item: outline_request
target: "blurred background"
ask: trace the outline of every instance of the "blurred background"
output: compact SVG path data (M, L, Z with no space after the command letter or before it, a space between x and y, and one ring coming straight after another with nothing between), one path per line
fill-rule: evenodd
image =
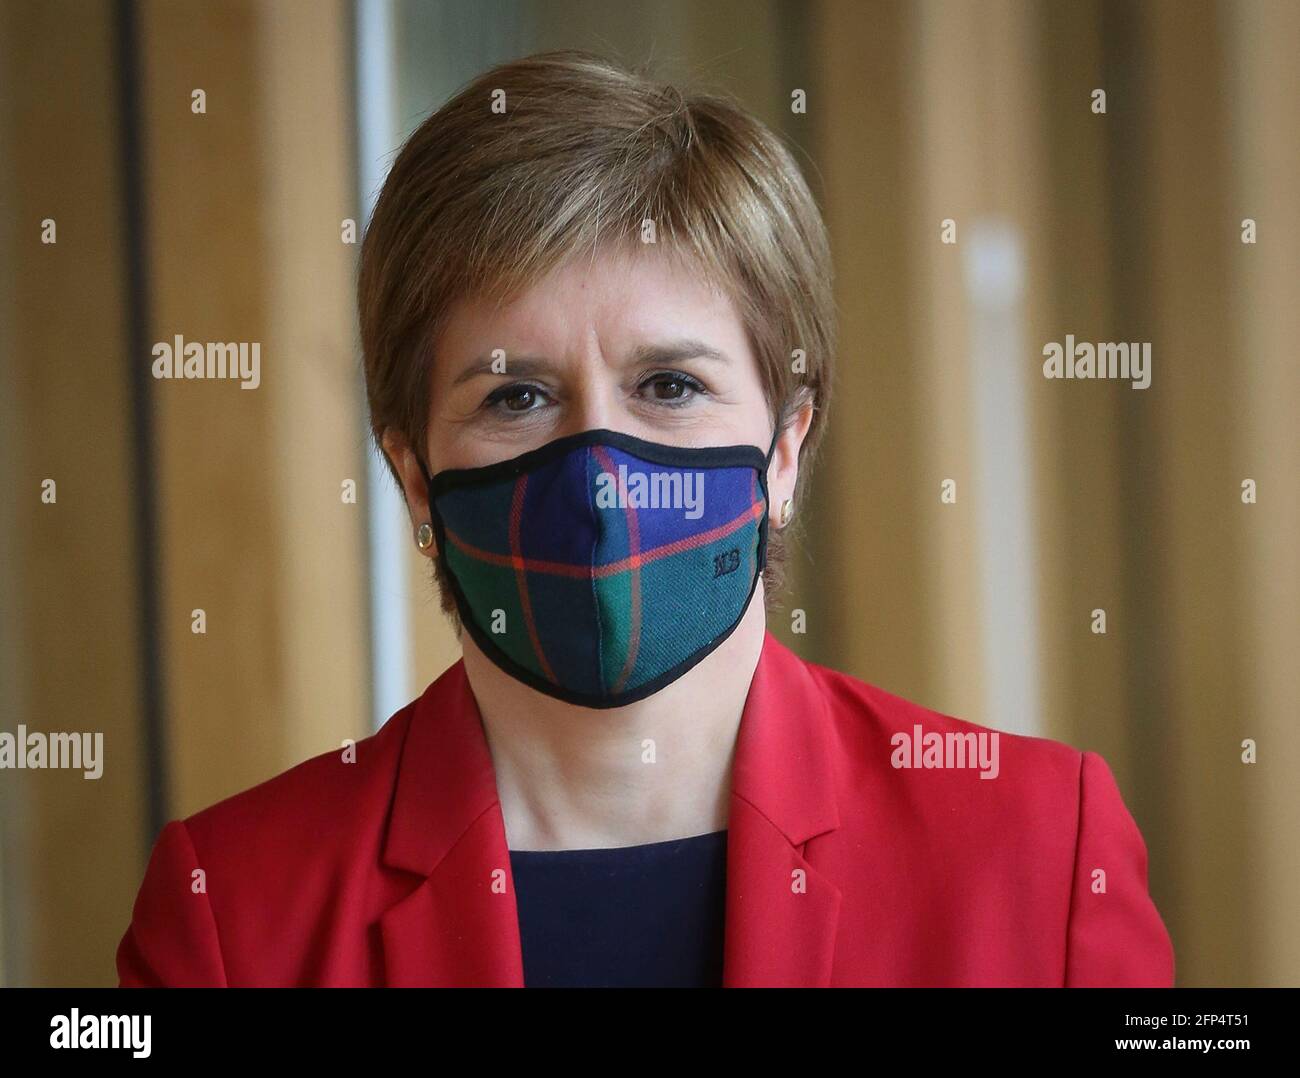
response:
M427 114L485 66L541 49L574 46L655 65L664 78L732 92L793 144L832 230L842 339L829 439L804 506L791 586L769 624L797 652L935 709L1003 730L1048 736L1104 755L1149 846L1151 891L1173 937L1180 986L1300 984L1300 557L1300 3L1287 0L1128 2L549 2L0 0L0 730L103 731L105 773L0 770L0 984L108 985L148 854L160 827L372 730L458 657L393 490L368 446L353 294L361 227L395 149ZM152 345L180 334L188 340L261 342L261 387L152 379ZM1044 379L1041 348L1070 334L1080 341L1151 341L1152 386Z

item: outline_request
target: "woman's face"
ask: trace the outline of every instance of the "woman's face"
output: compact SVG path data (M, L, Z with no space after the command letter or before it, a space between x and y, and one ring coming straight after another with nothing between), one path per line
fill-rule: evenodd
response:
M601 427L648 440L689 447L748 444L766 451L774 433L755 358L735 305L691 276L674 270L652 252L641 258L607 255L566 265L498 311L486 302L466 300L453 308L439 339L431 385L431 406L426 451L431 471L483 466L518 455L559 437ZM768 477L774 516L793 489L799 447L812 413L808 408L780 441ZM415 522L428 519L424 485L414 455L396 438L384 442L400 473Z

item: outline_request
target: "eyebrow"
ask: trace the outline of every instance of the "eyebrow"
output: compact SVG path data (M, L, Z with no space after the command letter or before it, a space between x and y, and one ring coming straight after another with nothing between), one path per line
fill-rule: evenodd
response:
M628 358L628 365L667 365L689 359L703 359L730 364L731 358L723 351L695 339L683 338L667 342L646 344L635 348ZM527 376L552 370L556 364L544 356L511 356L507 355L505 376ZM501 373L493 370L493 358L489 355L478 357L452 381L454 386L476 377Z
M634 350L630 358L631 364L667 364L688 359L702 358L727 363L731 362L729 356L720 350L695 339L684 338L669 342L643 345Z

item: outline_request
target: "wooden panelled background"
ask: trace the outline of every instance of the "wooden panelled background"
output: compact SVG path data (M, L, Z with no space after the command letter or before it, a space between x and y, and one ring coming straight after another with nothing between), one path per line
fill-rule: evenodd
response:
M1022 569L1034 602L1036 731L1104 754L1149 844L1152 891L1174 937L1180 985L1300 983L1300 866L1292 853L1300 832L1299 664L1300 378L1292 345L1300 336L1300 74L1300 5L1281 1L894 2L427 3L393 2L397 140L484 65L537 49L573 45L658 61L663 74L729 89L794 143L832 229L842 341L829 441L801 521L791 589L771 625L798 652L936 709L1000 727L990 656L1006 646L988 620L980 508L1005 494L981 470L972 302L962 242L977 222L995 222L1018 238L1032 559ZM66 772L0 773L0 975L7 984L107 984L153 835L147 780L161 778L167 817L186 815L370 729L363 415L352 294L357 248L340 242L342 219L360 220L353 104L354 13L347 0L138 4L141 229L128 228L114 3L0 3L0 438L5 496L0 501L0 729L102 730L108 761L97 783ZM154 560L142 562L132 375L151 358L131 351L128 252L144 254L147 338L261 342L262 386L151 381ZM1077 339L1153 341L1153 386L1046 382L1038 373L1043 342ZM413 696L456 655L418 557L398 550L411 575ZM143 570L157 586L157 678L149 682L140 623ZM145 699L161 701L163 758L150 766ZM959 222L956 248L938 243L942 218ZM38 242L44 217L58 220L58 245ZM939 503L941 479L958 480L957 505ZM1258 220L1259 244L1240 243L1242 218ZM1242 738L1259 742L1259 764L1240 763ZM1258 481L1259 504L1241 505L1240 481ZM1107 635L1088 631L1092 608L1107 609ZM808 115L789 112L794 87L808 91ZM40 504L45 477L58 480L58 504ZM1109 94L1105 117L1088 108L1095 87ZM794 608L807 611L807 635L788 630ZM358 480L359 504L340 500L344 480ZM192 609L206 610L207 634L191 633ZM207 91L206 115L190 112L193 89Z
M101 731L105 754L103 777L91 781L72 771L0 771L0 873L3 877L3 975L5 984L104 984L111 970L110 940L122 931L139 879L145 801L139 657L134 608L140 584L134 556L136 516L130 480L133 435L126 351L126 291L113 40L110 5L0 5L0 164L3 172L3 251L0 256L0 424L4 494L0 501L3 588L0 606L0 730ZM55 221L57 244L40 243L45 219ZM42 482L56 482L56 503L41 503Z
M342 221L361 218L355 186L350 21L345 3L149 3L136 6L145 253L149 340L260 342L261 385L246 391L235 382L152 382L156 542L166 815L182 817L370 730L364 524L364 415L352 298L356 247L342 243ZM156 830L147 815L137 624L137 492L131 486L131 365L149 367L151 354L127 355L124 228L114 4L4 4L2 88L6 166L16 179L6 209L5 288L6 588L4 727L104 731L106 775L95 783L66 772L4 773L5 977L10 984L115 984L114 958ZM40 247L38 221L58 219L58 246ZM39 504L39 480L59 479L58 506ZM356 505L340 496L349 478L360 486ZM190 109L195 88L206 93L206 113ZM191 632L194 610L205 612L206 633Z

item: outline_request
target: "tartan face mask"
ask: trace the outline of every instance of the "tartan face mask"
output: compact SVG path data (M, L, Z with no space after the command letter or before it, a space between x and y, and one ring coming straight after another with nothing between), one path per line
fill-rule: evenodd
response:
M462 623L483 652L506 673L550 696L591 708L612 708L647 697L689 671L731 635L749 605L766 560L768 513L767 469L776 441L766 454L756 446L690 448L662 445L601 428L563 437L509 460L479 468L425 472L433 529Z

